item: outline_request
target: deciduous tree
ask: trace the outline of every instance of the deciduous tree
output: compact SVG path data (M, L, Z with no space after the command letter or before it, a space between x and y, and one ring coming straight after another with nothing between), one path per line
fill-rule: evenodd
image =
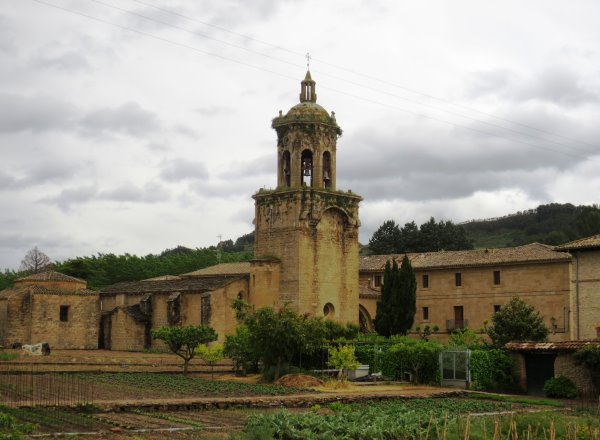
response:
M217 334L213 328L203 325L197 326L180 326L172 327L164 326L156 330L152 330L152 338L162 340L172 352L180 357L184 360L183 372L187 375L189 363L194 356L199 345L208 343L217 339Z
M50 264L50 258L46 254L39 250L37 246L29 250L21 262L20 270L32 273L37 273L42 271L48 268Z
M495 346L500 348L509 342L536 341L534 342L546 341L548 332L538 311L532 306L526 303L517 296L514 296L499 312L495 313L492 319L492 325L485 329Z

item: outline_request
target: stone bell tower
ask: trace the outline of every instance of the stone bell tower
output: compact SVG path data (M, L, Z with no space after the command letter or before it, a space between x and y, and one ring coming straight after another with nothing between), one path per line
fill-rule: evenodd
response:
M255 201L255 256L257 260L274 259L280 263L278 305L286 303L299 312L344 322L358 323L359 308L358 273L358 231L359 225L358 208L361 197L350 192L336 191L336 142L342 132L336 121L334 112L330 114L317 103L316 85L308 70L301 84L300 103L290 109L285 115L280 111L279 116L273 119L272 126L277 131L277 186L275 190L259 190L253 197Z

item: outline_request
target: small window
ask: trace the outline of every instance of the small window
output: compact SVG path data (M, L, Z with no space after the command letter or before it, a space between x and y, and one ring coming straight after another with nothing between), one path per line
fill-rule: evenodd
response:
M326 303L323 309L323 315L326 316L333 316L335 310L333 304L329 303Z
M494 271L493 274L493 279L494 285L500 285L501 281L500 271Z
M494 305L494 314L498 313L501 309L501 305Z
M455 286L458 287L462 286L462 274L460 273L455 273Z
M375 275L373 279L373 283L374 287L381 287L382 276L380 275Z
M422 287L425 288L429 288L429 276L425 274L425 275L422 276Z
M429 307L422 307L422 312L424 322L429 320Z
M69 306L67 305L61 305L60 308L60 321L63 322L67 322L69 317Z

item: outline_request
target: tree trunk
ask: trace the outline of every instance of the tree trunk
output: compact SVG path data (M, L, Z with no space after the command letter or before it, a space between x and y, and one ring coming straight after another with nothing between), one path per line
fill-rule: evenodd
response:
M278 357L278 358L275 371L274 374L274 380L280 379L279 378L281 363L281 357Z
M184 363L183 372L186 376L188 373L188 367L190 359L184 359Z

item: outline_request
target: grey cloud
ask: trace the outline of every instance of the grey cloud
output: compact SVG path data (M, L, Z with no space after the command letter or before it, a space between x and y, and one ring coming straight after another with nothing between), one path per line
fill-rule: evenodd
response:
M68 128L72 126L75 109L71 104L48 96L40 95L29 97L6 93L0 93L0 132L7 132L11 133L25 131L39 132L48 130Z
M89 113L80 120L80 126L86 133L94 135L102 135L114 132L124 133L135 136L140 136L150 132L154 132L160 129L160 124L157 116L153 113L144 109L136 102L127 102L115 108L106 108L95 110Z
M0 15L0 52L11 53L15 52L17 47L15 43L14 27L13 23L9 18L4 15Z
M17 183L17 179L16 179L12 176L1 170L0 171L0 191L12 189L10 188L14 187Z
M376 200L387 199L424 200L447 199L465 197L481 190L491 191L509 188L520 187L529 194L545 198L544 182L552 182L553 175L575 166L585 160L583 156L570 156L504 139L495 138L478 133L462 132L447 133L420 128L413 132L405 130L401 133L380 134L373 130L367 129L346 140L345 148L360 154L338 154L337 163L338 189L351 189L366 197Z
M164 201L169 199L169 192L163 187L155 183L148 183L141 187L131 184L124 184L109 190L103 191L98 194L98 199L102 200L122 202L154 203Z
M227 171L223 172L218 175L219 178L228 180L236 178L240 176L248 176L269 175L274 173L277 168L277 160L275 154L270 154L255 158L245 162L239 162L235 161L231 163Z
M492 95L517 102L536 101L551 103L563 106L575 106L590 102L597 102L600 98L600 91L594 89L589 85L570 68L563 65L551 65L526 77L504 69L498 69L473 73L464 93L471 98L476 98L480 96Z
M63 189L57 196L42 198L40 201L47 204L57 206L64 211L68 211L74 205L85 203L90 201L96 197L98 193L98 187L94 184L71 188Z
M163 180L170 182L177 182L185 180L207 179L209 175L206 165L200 162L191 161L179 158L166 161L161 164L161 170L160 175Z
M219 116L223 114L230 114L235 112L235 108L231 107L222 106L213 106L196 108L193 111L205 117Z
M90 66L86 56L83 53L72 51L55 56L41 55L39 58L31 62L31 67L36 68L48 68L71 72L81 70L86 70L90 68Z

